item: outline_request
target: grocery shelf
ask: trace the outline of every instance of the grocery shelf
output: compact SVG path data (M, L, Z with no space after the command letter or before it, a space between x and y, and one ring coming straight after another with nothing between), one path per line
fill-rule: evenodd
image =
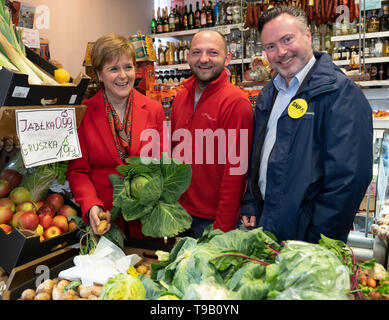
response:
M198 31L210 29L208 30L214 30L218 31L223 34L229 34L231 31L231 29L241 29L243 25L244 24L229 24L231 25L226 25L210 27L197 29L184 30L180 31L170 32L155 34L151 35L152 38L170 37L185 36L196 34Z
M389 80L372 80L368 81L355 81L355 83L361 87L368 87L385 86L389 86Z
M389 62L389 57L374 57L372 58L365 58L365 64L378 63L385 63ZM343 66L350 65L350 60L334 60L333 63L339 66ZM363 63L363 57L361 60L362 60Z
M373 128L376 129L389 129L389 118L381 118L383 119L378 118L374 118L373 121Z
M155 71L164 70L169 70L173 69L182 70L188 70L190 69L189 64L185 63L187 64L177 64L171 65L155 66ZM251 58L247 58L243 59L238 59L232 60L230 61L230 65L245 63L251 63Z
M389 37L389 31L382 31L384 32L379 32L365 33L365 36L362 35L364 34L359 35L359 33L357 34L345 35L339 36L335 36L331 37L331 42L350 41L355 40L359 40L360 36L363 41L363 38L367 39L376 38L380 38Z

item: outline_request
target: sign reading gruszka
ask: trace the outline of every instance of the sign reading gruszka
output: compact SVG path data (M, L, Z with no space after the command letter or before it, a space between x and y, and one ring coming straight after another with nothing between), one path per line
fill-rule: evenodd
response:
M29 168L55 162L65 161L82 157L77 131L75 108L48 108L46 109L30 109L16 110L15 113L17 134L20 142L21 151L25 167Z

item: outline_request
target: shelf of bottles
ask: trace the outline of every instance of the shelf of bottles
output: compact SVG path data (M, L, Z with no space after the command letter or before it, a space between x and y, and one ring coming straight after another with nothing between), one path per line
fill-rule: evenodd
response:
M330 40L331 44L329 54L331 54L335 64L344 68L354 70L361 68L361 74L368 78L369 81L356 81L361 87L380 86L389 86L389 6L382 1L383 4L381 9L377 9L365 11L361 11L359 19L351 23L346 20L332 24L332 34Z
M189 70L190 68L188 63L184 63L180 64L164 65L159 65L155 66L155 70L157 71L162 70L174 69L181 70ZM251 62L251 58L245 58L243 59L235 59L230 61L230 65L237 65L242 63L249 63Z

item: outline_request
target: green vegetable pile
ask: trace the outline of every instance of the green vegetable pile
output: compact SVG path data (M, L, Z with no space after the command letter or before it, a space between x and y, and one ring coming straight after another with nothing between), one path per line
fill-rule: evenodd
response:
M144 235L158 238L167 237L172 237L189 228L192 222L192 218L178 202L179 197L184 193L191 183L191 169L190 165L181 163L175 159L169 159L166 153L163 152L160 160L142 157L131 157L125 160L127 164L118 166L117 170L120 174L111 174L109 177L113 187L113 212L120 212L126 221L140 219L142 226L142 231Z
M107 280L103 286L101 296L101 300L144 300L146 296L144 287L139 279L130 275L120 273L111 277Z
M146 299L157 299L163 296L172 296L184 299L216 299L271 300L276 299L345 300L349 298L351 286L350 268L343 258L347 251L343 242L337 242L323 236L320 244L315 244L299 241L286 241L279 245L274 235L259 228L248 231L236 230L225 233L208 227L201 238L196 239L188 237L182 238L173 248L170 254L164 256L162 261L151 266L151 278L143 275L138 276L146 290Z

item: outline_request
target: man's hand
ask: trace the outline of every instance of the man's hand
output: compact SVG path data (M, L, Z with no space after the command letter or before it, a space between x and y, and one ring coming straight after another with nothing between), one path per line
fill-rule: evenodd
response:
M89 214L89 216L90 224L94 233L98 235L102 235L109 231L111 225L110 222L110 212L108 211L104 212L104 210L99 206L94 206L90 209ZM101 226L99 226L102 220L102 219L99 218L99 214L101 218L101 213L105 214L107 223L104 229L101 230Z
M244 227L248 228L252 228L256 227L256 216L242 216L242 219Z

